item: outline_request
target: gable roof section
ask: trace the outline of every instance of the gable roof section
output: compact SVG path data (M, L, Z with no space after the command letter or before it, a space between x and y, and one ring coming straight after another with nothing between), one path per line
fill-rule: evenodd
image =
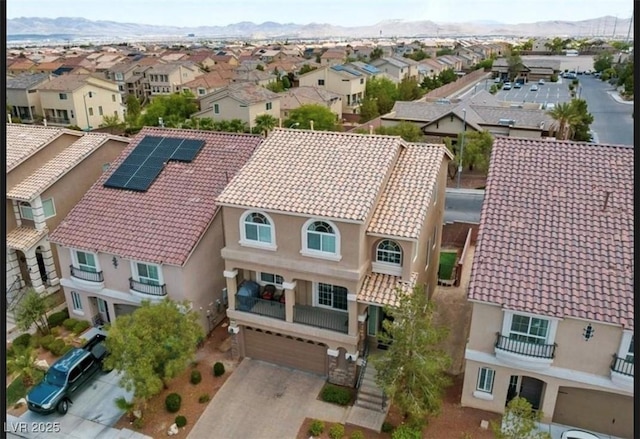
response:
M6 81L6 89L14 89L27 90L49 79L49 73L36 73L34 74L24 73L19 75L12 77L7 76Z
M472 300L496 304L508 309L561 318L571 317L619 325L633 331L634 321L633 258L634 254L633 185L633 147L531 139L497 137L494 142L468 296Z
M247 82L231 84L221 89L215 91L211 94L202 98L203 99L209 98L212 103L227 96L244 104L248 104L249 105L279 99L279 95L263 87Z
M186 262L193 249L213 219L218 209L215 199L227 182L245 163L262 140L262 136L205 131L152 128L147 127L142 130L71 211L50 236L51 242L74 248L115 254L127 259L181 266ZM103 187L104 183L146 135L204 140L206 144L191 163L169 161L146 192L138 192Z
M54 78L47 82L36 87L36 89L44 91L63 91L72 92L86 85L91 85L108 89L107 84L117 88L116 82L97 77L92 74L66 74Z
M430 206L433 194L437 187L437 181L443 160L452 158L443 145L416 143L410 143L401 149L392 174L383 192L367 229L367 233L378 235L385 235L418 240Z
M258 149L247 164L229 184L218 198L218 203L345 220L363 222L374 207L376 199L381 190L386 176L404 142L400 137L303 130L275 129Z
M7 137L6 138L6 172L8 173L29 157L44 147L58 137L65 133L69 133L71 131L62 128L38 126L34 125L10 124L6 124ZM73 131L77 136L81 135L81 132Z

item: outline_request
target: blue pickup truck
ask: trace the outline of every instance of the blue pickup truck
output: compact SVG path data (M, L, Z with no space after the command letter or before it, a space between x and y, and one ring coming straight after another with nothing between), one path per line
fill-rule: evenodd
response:
M90 339L83 347L72 349L57 361L49 368L42 381L27 394L27 406L29 410L43 414L47 414L57 411L61 414L66 414L69 403L72 403L71 397L86 384L92 380L96 373L102 370L102 363L108 352L107 352L104 341L106 337L105 333L99 332Z

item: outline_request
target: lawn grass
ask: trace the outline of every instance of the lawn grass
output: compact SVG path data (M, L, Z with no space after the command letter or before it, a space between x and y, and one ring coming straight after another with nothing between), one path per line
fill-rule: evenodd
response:
M457 256L457 252L444 251L440 253L439 262L439 279L450 280L453 272L454 265L456 261Z
M20 375L7 387L6 392L6 398L7 406L11 406L15 404L20 398L24 398L30 389L24 386L22 378L22 375ZM34 374L34 383L39 383L42 379L44 375L44 372L37 370Z

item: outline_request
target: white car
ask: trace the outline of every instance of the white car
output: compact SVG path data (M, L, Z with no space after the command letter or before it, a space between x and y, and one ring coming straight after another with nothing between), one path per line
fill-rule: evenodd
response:
M594 434L587 432L579 430L569 430L564 432L563 432L561 436L561 439L601 439L600 437Z
M543 79L539 79L538 83L539 85L543 85L545 84L545 80Z
M538 85L534 85L536 84L532 85L530 88L530 91L537 91L539 90Z

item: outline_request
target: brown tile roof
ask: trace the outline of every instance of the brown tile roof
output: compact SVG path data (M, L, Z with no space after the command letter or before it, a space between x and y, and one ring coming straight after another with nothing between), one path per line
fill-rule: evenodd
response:
M69 131L62 128L32 125L12 124L6 124L6 172L9 172L30 156L58 137Z
M562 318L570 317L610 323L633 330L634 306L633 274L634 238L633 201L634 147L499 137L494 142L468 296L472 300L493 303L509 309Z
M28 70L32 69L35 65L35 63L27 59L19 59L13 63L9 66L8 65L8 69L13 70Z
M298 108L303 105L312 104L329 105L333 102L341 99L341 95L329 91L325 89L311 86L303 86L299 87L294 87L284 92L278 93L281 96L280 105L281 110L289 110Z
M91 188L50 236L50 241L70 247L114 254L129 259L182 266L186 262L194 247L211 222L218 209L215 199L227 182L245 163L262 140L262 136L204 131L155 128L146 127L132 140L129 146ZM104 183L146 135L175 137L205 140L206 144L191 163L168 162L146 193L103 187Z
M55 61L57 62L49 62L41 63L36 66L35 67L36 70L43 71L50 71L52 72L63 66L62 62Z
M372 273L365 276L363 283L357 296L357 301L360 302L391 306L394 307L399 305L397 294L398 289L408 293L412 291L416 284L418 274L414 272L408 281L402 281L401 277L391 275L376 273Z
M450 154L443 145L412 143L402 148L392 174L377 205L367 230L368 233L406 238L419 239L429 208L443 161L451 158Z
M43 192L68 172L83 161L88 156L94 152L109 139L114 139L122 142L123 149L129 143L130 139L123 137L112 136L105 134L86 133L50 160L35 170L35 171L9 190L6 194L7 198L23 201L29 201Z
M400 137L289 129L275 129L257 150L253 157L231 182L218 198L220 203L347 220L364 221L372 210L387 174L404 142Z
M34 228L26 227L17 227L6 234L6 246L11 249L18 250L25 252L34 246L42 238L47 235L48 231L46 228L43 230L38 230Z
M209 72L197 78L182 85L182 87L195 88L202 87L208 90L212 89L221 88L226 86L230 84L230 79L223 79L219 72Z

